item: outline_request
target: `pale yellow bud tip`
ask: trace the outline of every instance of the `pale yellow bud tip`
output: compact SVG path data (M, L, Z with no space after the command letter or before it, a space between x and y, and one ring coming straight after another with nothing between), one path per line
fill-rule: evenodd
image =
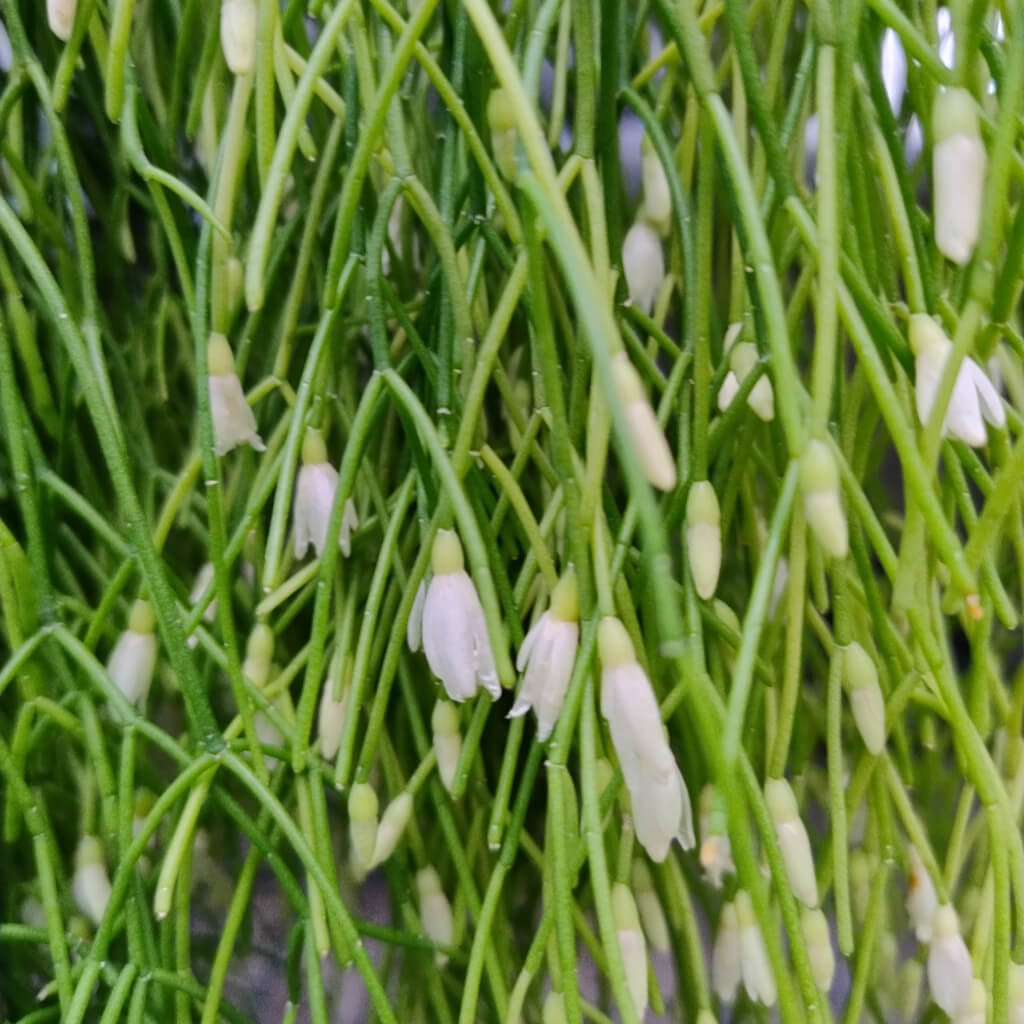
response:
M579 620L579 606L577 580L574 568L570 565L560 579L552 592L550 607L551 614L554 619L565 622L575 622Z
M350 792L348 800L348 810L351 821L364 822L376 819L378 810L378 799L374 788L364 782L353 786Z
M463 549L455 531L441 529L438 533L434 541L431 558L434 575L449 575L463 570L464 564Z
M269 664L274 652L274 635L270 627L262 623L254 627L249 637L246 650L246 657L261 664Z
M604 670L614 669L622 665L631 663L636 661L635 651L629 635L620 620L609 615L601 620L598 629L598 644L599 656Z
M128 629L139 634L150 634L154 631L155 619L151 606L146 600L136 600L130 612Z
M210 376L228 376L235 371L233 352L227 339L222 333L212 332L209 337L208 348L208 368Z
M309 428L306 432L302 447L302 461L304 465L318 465L327 461L326 447L321 432L313 428Z
M437 701L432 714L432 731L436 734L447 737L458 735L459 729L459 716L454 704L448 701Z
M932 117L932 129L935 143L939 143L954 136L961 135L975 137L979 136L979 126L975 103L970 93L963 89L953 88L938 92L934 103Z

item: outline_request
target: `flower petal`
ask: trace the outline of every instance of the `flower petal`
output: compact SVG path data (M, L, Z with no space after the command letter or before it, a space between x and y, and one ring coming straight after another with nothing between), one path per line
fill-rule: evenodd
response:
M963 372L967 374L977 392L984 418L999 429L1005 428L1006 420L1005 410L997 390L980 366L973 359L965 358Z

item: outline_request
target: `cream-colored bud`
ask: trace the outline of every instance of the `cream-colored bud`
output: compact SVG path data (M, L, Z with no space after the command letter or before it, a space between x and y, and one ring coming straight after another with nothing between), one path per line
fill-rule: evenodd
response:
M848 552L848 530L839 487L839 472L830 449L823 441L811 440L806 447L800 463L800 479L806 520L819 544L827 555L834 558L845 558Z
M916 848L912 844L908 850L908 867L906 908L917 939L921 942L930 942L932 934L932 925L938 905L938 900L934 884Z
M801 917L802 929L815 982L821 992L827 994L831 986L835 969L835 960L828 923L823 912L819 908L804 910Z
M95 836L86 835L80 840L75 857L75 870L72 882L72 892L77 908L97 927L103 919L111 894L112 889L105 863L103 846Z
M458 711L450 701L438 700L435 705L432 715L433 747L436 755L439 775L446 789L451 791L461 751L461 737L459 726Z
M350 839L354 863L365 871L372 867L378 829L378 799L374 788L366 783L359 783L352 786L348 800L349 823Z
M78 0L47 0L47 16L50 29L61 41L67 41L71 36L78 4Z
M402 837L412 815L413 805L412 796L404 790L388 804L383 813L378 826L372 860L373 866L384 862L391 856Z
M731 1003L735 1000L742 977L742 951L738 917L735 902L727 902L722 908L712 952L711 971L712 987L719 999L726 1003Z
M672 490L677 480L676 466L670 449L650 403L639 375L623 351L612 358L612 371L616 392L625 416L635 455L652 485L661 490Z
M817 907L818 895L813 859L808 834L799 814L795 797L788 781L781 779L767 779L765 786L765 799L777 833L784 865L789 883L794 895L808 908Z
M770 378L764 372L753 386L747 400L748 405L762 421L771 422L774 418L774 393ZM737 381L736 390L755 368L760 358L755 346L748 342L741 342L730 348L730 364ZM720 404L722 399L720 394Z
M437 575L447 575L462 571L464 567L464 559L462 546L457 534L452 530L441 529L437 533L433 545L431 556L433 572Z
M973 973L970 955L960 933L958 917L955 910L946 903L937 909L932 926L932 937L927 964L928 981L933 1000L949 1017L954 1017L969 1000Z
M657 231L642 219L637 219L630 228L624 239L622 255L623 267L630 300L639 310L648 315L653 311L654 303L665 279L665 265L661 242Z
M633 863L632 876L632 888L644 932L651 947L657 952L666 953L670 948L670 939L666 917L649 869L644 859L636 858Z
M229 69L236 75L244 75L252 72L255 59L257 19L258 12L255 0L223 0L221 7L220 32L222 50Z
M966 1002L953 1019L954 1024L986 1024L988 996L986 988L982 980L973 977L971 984L969 994Z
M429 938L440 945L451 946L454 938L454 918L451 906L443 891L439 877L432 867L428 866L420 870L416 877L421 921L424 932ZM438 952L434 954L437 967L442 967L449 961L446 954Z
M961 266L969 262L979 236L988 155L980 133L973 98L964 89L949 89L938 92L933 109L932 128L935 141L933 148L934 224L936 247L948 258Z
M697 593L703 600L709 600L715 593L721 568L722 552L719 503L712 484L705 480L695 482L688 493L686 509L686 537L688 561Z
M542 1011L542 1024L567 1024L568 1020L563 995L552 990L545 999Z
M643 195L642 214L650 222L655 225L662 236L668 235L672 213L671 196L666 173L659 157L645 135L642 145L642 187Z
M740 936L742 979L744 987L749 997L767 1007L774 1005L777 997L776 983L767 955L762 934L757 922L749 894L744 890L738 890L735 901L737 920Z
M335 700L333 695L334 685L329 678L324 684L318 711L318 730L321 755L328 760L333 760L339 749L347 715L351 693L348 685L343 688L340 699Z
M612 890L612 908L619 946L625 968L627 983L638 1017L643 1018L648 1004L648 969L646 945L640 923L637 907L630 889L622 883L614 883Z
M885 744L885 706L874 662L862 646L855 641L848 645L843 654L843 674L854 719L865 746L874 756L880 754Z
M488 99L486 112L494 157L500 171L507 180L515 182L518 172L518 133L514 106L507 92L502 87L492 91Z

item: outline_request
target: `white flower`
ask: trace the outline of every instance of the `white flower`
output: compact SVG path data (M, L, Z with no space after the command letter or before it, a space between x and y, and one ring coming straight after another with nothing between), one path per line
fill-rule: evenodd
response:
M303 558L311 542L318 557L322 554L327 538L327 533L339 478L338 472L326 461L326 450L320 431L308 429L302 447L302 466L298 475L294 512L294 550L297 558ZM350 556L350 533L358 526L358 519L353 501L349 497L344 506L338 540L339 547L345 556Z
M352 859L355 866L365 871L372 866L378 831L378 800L375 790L367 783L356 783L350 790L348 801L349 825Z
M966 1002L953 1018L953 1024L986 1024L987 1004L987 991L983 982L977 978L972 978L969 994Z
M804 909L801 919L802 931L807 948L813 977L820 992L827 994L831 986L834 975L835 961L828 924L824 914L820 909Z
M701 842L698 858L704 873L705 879L716 889L722 889L725 874L735 874L735 868L731 854L731 844L726 831L725 812L720 798L711 784L706 784L701 792L699 805Z
M733 322L728 328L723 340L723 348L729 359L730 369L723 381L717 400L719 410L724 412L731 404L742 384L754 370L760 359L756 346L748 342L735 343L742 329L742 322ZM766 422L774 420L774 392L768 373L762 373L748 395L747 404L759 418Z
M645 134L642 145L642 178L643 192L642 215L657 228L663 237L668 233L672 214L671 197L667 178L663 165Z
M891 28L887 28L883 35L881 51L881 69L883 82L888 99L893 112L898 114L906 88L907 66L906 56L899 35Z
M794 895L808 908L817 907L818 895L813 859L808 834L799 814L795 797L788 781L780 778L766 780L765 797L768 809L775 827L788 880Z
M800 484L803 496L804 515L813 534L825 553L830 557L840 559L845 558L848 552L848 529L840 493L838 468L829 447L821 440L809 440L800 461Z
M768 1007L774 1005L777 995L775 980L767 955L762 935L754 914L750 895L745 890L739 890L736 896L735 905L740 937L742 979L745 990L751 999Z
M412 796L404 790L388 804L381 817L377 830L371 865L375 866L387 860L396 848L412 815L413 805Z
M908 850L909 861L907 883L906 908L918 942L927 943L931 941L933 920L938 906L938 900L934 884L915 847L911 845Z
M646 945L633 895L625 884L616 881L612 889L612 908L618 943L625 970L627 985L638 1017L643 1019L648 1003L648 969Z
M722 554L719 504L713 487L708 480L693 483L688 494L686 508L686 545L689 564L698 596L706 601L713 596L717 586L721 565Z
M854 719L862 739L869 752L877 756L884 749L886 732L885 721L885 706L874 662L862 646L856 642L851 642L843 653L843 675Z
M675 461L639 376L626 354L621 352L612 358L612 374L617 395L623 409L635 455L652 485L663 491L671 490L676 485L677 477Z
M722 909L716 936L712 951L711 973L712 987L719 999L726 1003L734 1003L742 977L742 948L737 911L734 902L727 902Z
M936 247L950 260L962 266L969 262L979 236L987 162L987 153L980 134L973 100L968 92L962 89L948 89L940 92L936 97L932 115L933 146L934 226Z
M324 684L318 711L318 731L321 755L327 760L333 760L338 751L348 711L350 696L350 687L346 684L342 690L339 700L334 698L334 680L339 673L332 671Z
M458 713L454 705L448 701L439 700L435 704L431 717L433 748L436 756L439 775L444 786L450 792L452 788L461 751L461 735L459 729Z
M667 919L648 867L644 860L638 857L634 860L632 872L632 887L644 932L652 948L658 952L667 953L670 949L670 940Z
M77 0L47 0L46 8L49 27L54 34L63 41L67 41L70 37L73 28L77 6Z
M86 835L80 840L75 857L75 871L72 881L72 892L76 907L97 927L103 919L111 893L111 885L105 864L103 847L96 837Z
M948 903L938 907L932 923L932 938L927 963L927 977L933 1000L951 1018L968 1002L973 974L970 954L961 936L956 912Z
M951 436L975 447L982 447L987 441L986 421L1001 429L1006 425L1006 417L999 395L979 365L969 357L965 357L958 371L942 426L942 436ZM953 350L953 344L936 321L926 314L916 314L911 317L909 337L911 347L915 355L915 390L917 410L922 425L928 422L945 365Z
M549 610L542 615L526 635L516 661L517 670L525 673L519 694L507 717L519 717L532 707L538 718L538 739L543 742L548 739L560 714L574 665L579 637L579 609L575 574L571 566L553 590Z
M157 640L154 634L154 618L152 610L148 602L140 600L135 602L131 611L127 630L120 635L107 663L107 670L113 682L129 701L139 707L143 704L151 686L156 662Z
M265 451L265 445L258 432L254 415L246 400L238 377L235 371L233 354L227 340L222 334L212 333L209 340L208 358L210 402L214 437L214 448L217 455L222 456L241 444L248 443L257 451Z
M451 906L441 887L440 880L435 870L429 866L418 871L416 878L421 922L425 935L439 945L451 946L454 938L454 919ZM448 961L447 955L438 951L435 955L435 962L438 967L443 967Z
M254 0L223 0L221 7L220 30L221 44L226 63L233 74L242 75L251 73L254 65L256 43L257 9Z
M655 229L644 220L638 219L631 226L624 240L622 253L623 265L630 301L645 314L650 314L665 277L665 268L661 242Z
M677 839L685 850L695 845L691 806L687 788L668 744L657 701L648 678L636 660L632 643L622 623L614 617L605 617L599 625L598 646L602 666L601 685L601 711L608 725L630 797L636 836L654 861L662 862L673 839Z
M496 700L501 692L483 611L475 586L464 568L462 548L455 531L439 530L432 549L433 574L422 603L422 621L416 621L418 596L406 631L410 646L417 650L421 638L430 669L443 683L448 696L454 701L461 702L474 696L479 684Z
M194 606L203 598L214 579L214 568L211 562L205 562L197 574L189 596L190 604ZM203 622L212 622L216 619L217 601L214 596L209 602L203 614ZM194 631L187 639L187 644L190 649L194 649L198 643L198 636Z

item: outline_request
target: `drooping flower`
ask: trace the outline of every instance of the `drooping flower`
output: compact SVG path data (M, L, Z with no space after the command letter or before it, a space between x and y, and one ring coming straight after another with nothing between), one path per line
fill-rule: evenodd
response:
M252 73L255 59L257 16L257 7L254 0L223 0L221 7L220 28L220 36L222 49L228 67L236 76Z
M423 930L427 937L440 945L451 946L454 938L454 917L450 903L443 891L439 877L433 867L427 866L419 871L416 876L420 915ZM435 953L435 962L438 967L442 967L448 962L448 956L439 951Z
M353 864L362 871L368 871L372 865L378 830L378 799L375 791L369 783L357 783L351 787L348 800L349 831Z
M635 221L625 236L622 255L623 265L630 301L645 314L650 314L665 277L665 268L661 242L657 232L648 222L641 218Z
M979 236L987 161L987 154L980 132L973 99L967 90L954 88L940 91L936 97L932 116L933 148L934 224L936 247L951 261L963 265L969 262Z
M654 861L662 862L673 839L677 839L685 850L695 845L691 806L687 788L667 741L657 702L648 677L637 662L632 642L622 623L614 617L604 617L598 629L598 648L602 667L601 684L601 711L608 725L630 797L636 836Z
M389 803L381 816L377 831L371 866L375 866L387 860L395 850L411 817L413 808L413 798L407 791L403 791Z
M762 934L755 917L750 896L745 890L738 890L735 901L737 921L739 930L741 955L741 971L744 988L751 999L768 1007L774 1005L777 995L775 980L768 958Z
M619 881L612 886L612 908L618 943L625 970L627 984L637 1016L642 1019L648 1004L648 969L646 945L635 901L629 887Z
M302 466L298 475L294 512L294 550L297 558L303 558L311 542L318 557L322 554L327 538L327 533L339 478L338 472L327 460L326 448L321 433L311 427L306 433L302 449ZM351 533L359 524L353 500L349 497L344 506L337 545L347 558L351 550L350 541Z
M257 451L265 451L265 445L258 432L254 414L247 402L235 369L233 353L225 336L215 332L210 335L208 347L209 390L214 439L214 448L217 455L223 456L241 444L248 443Z
M654 225L662 236L668 235L672 212L671 197L667 177L662 163L646 135L642 142L642 157L641 161L643 198L641 211L644 218Z
M769 778L765 785L765 797L767 806L775 827L788 880L794 895L809 909L818 905L818 893L813 860L808 833L799 815L795 796L788 781L782 778Z
M454 530L439 530L434 542L432 553L433 576L426 589L422 607L422 622L413 624L418 609L414 603L407 634L411 647L416 650L421 640L430 668L443 684L452 701L461 702L474 696L479 684L496 700L501 692L483 610L475 586L465 570L462 547Z
M719 503L712 484L705 480L693 483L687 496L686 513L686 541L688 560L697 593L704 601L710 599L716 590L721 566L722 553Z
M458 712L453 704L444 700L440 700L435 703L432 715L433 748L436 756L439 775L444 786L450 792L452 788L461 751L461 737L459 726Z
M75 870L72 882L72 893L76 906L95 926L99 925L103 918L110 898L112 889L105 862L103 846L95 836L87 835L81 838L75 856Z
M987 441L986 421L1001 429L1006 425L1006 416L999 395L979 365L969 357L965 357L959 368L942 425L942 435L961 440L973 447L983 447ZM911 348L915 355L915 392L917 411L922 424L928 423L945 366L953 350L953 344L936 321L925 313L911 316L909 336Z
M843 653L843 677L855 722L865 746L874 756L880 754L885 744L885 705L874 662L862 646L854 641L849 644Z
M738 918L735 903L730 901L724 904L721 911L717 932L712 950L711 977L713 990L722 1002L730 1004L735 1001L742 978L742 949Z
M939 904L934 884L916 848L912 844L908 849L908 867L906 908L918 942L927 943L931 941L933 920Z
M822 993L827 994L831 986L835 969L835 960L828 923L823 912L818 908L811 909L805 908L801 917L801 926L808 953L813 977L818 988Z
M570 566L553 590L549 609L538 620L526 635L517 657L516 669L524 673L522 686L508 717L519 717L532 707L537 715L539 740L543 742L550 736L560 714L575 660L579 635L579 608L575 572Z
M927 977L933 1000L949 1017L954 1017L969 999L973 974L971 958L960 932L958 916L952 906L945 904L938 906L932 924L932 936L927 963Z
M47 14L48 24L52 32L62 41L66 41L70 38L74 23L78 0L47 0Z
M840 492L838 467L828 446L822 441L812 440L807 443L800 462L800 484L803 496L804 514L814 536L828 557L840 559L845 558L848 552L848 529Z
M128 629L120 635L107 663L107 670L113 682L129 701L138 707L143 704L151 686L157 656L157 639L154 633L155 620L151 606L144 599L134 602L129 618Z
M727 832L724 806L714 787L709 784L704 786L700 798L700 825L701 843L698 858L704 873L705 879L716 889L722 889L725 874L736 874L731 852L731 845Z
M616 392L624 412L635 455L652 485L663 491L671 490L676 485L677 475L675 462L639 375L624 352L620 352L612 358L612 372Z
M638 857L634 859L631 878L633 892L645 935L652 948L658 952L668 952L670 948L670 940L666 916L652 878L650 870L642 858Z

